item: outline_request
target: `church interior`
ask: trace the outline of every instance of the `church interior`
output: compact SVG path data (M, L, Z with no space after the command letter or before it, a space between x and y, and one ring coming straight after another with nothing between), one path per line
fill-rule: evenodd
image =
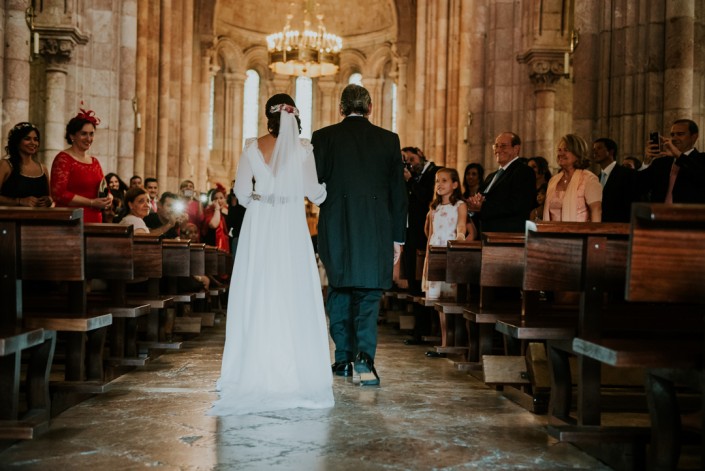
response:
M521 157L544 156L552 169L558 168L556 149L562 135L577 134L589 143L606 136L619 144L618 163L630 155L642 160L652 131L668 136L672 122L683 117L705 127L705 0L291 0L6 0L0 8L0 96L3 140L17 122L29 121L42 131L38 158L49 170L56 154L66 148L65 125L80 110L92 110L100 120L91 150L103 169L127 180L134 175L157 178L161 191L177 191L181 182L189 179L200 192L233 182L245 141L268 132L264 104L273 94L288 93L298 102L304 136L341 120L339 96L348 83L362 84L372 97L371 123L397 133L402 147L418 147L435 165L462 170L470 163L480 163L489 172L497 169L493 147L497 135L510 131L521 137ZM527 391L527 384L536 380L532 366L500 363L504 380L493 383L467 361L474 348L452 343L483 338L476 351L494 354L531 345L531 336L514 345L488 324L464 319L462 309L421 301L438 334L423 345L406 345L415 300L384 294L377 365L383 376L381 387L365 388L334 376L335 409L297 410L232 418L205 415L214 399L225 332L224 293L213 293L213 319L183 324L181 349L155 348L160 354L146 364L119 369L106 360L106 373L119 371L104 390L89 381L78 393L52 389L52 399L67 405L31 437L11 438L28 425L17 418L30 388L27 360L0 337L0 368L12 370L12 387L0 386L0 401L21 400L0 418L0 469L318 469L322 470L491 469L702 469L705 457L702 409L704 381L702 320L705 255L702 212L663 213L645 205L643 222L566 241L566 234L535 242L562 251L577 268L572 292L583 290L577 303L582 314L596 301L582 282L590 276L613 276L614 266L621 264L621 289L632 268L638 268L635 228L656 239L645 250L670 281L685 280L683 291L657 294L665 285L639 278L651 291L630 287L634 300L652 303L644 318L668 318L686 304L700 323L699 339L667 343L683 350L672 360L698 377L683 375L660 410L679 410L673 399L677 394L684 414L658 417L664 430L678 430L676 437L651 432L656 418L644 392L624 396L600 414L600 362L576 360L565 416L557 411L548 363L563 360L536 353L545 373L541 391ZM301 54L288 63L280 44L289 29L327 31L330 48L313 57ZM0 305L12 298L17 313L22 310L21 281L0 284ZM522 252L501 252L496 263L524 262ZM607 360L630 369L643 357L634 356ZM650 357L646 369L672 367L663 357ZM608 248L608 255L589 251L597 236ZM580 261L602 264L599 272L581 271ZM667 237L679 242L675 253L661 250ZM15 254L6 238L0 241L0 255ZM580 385L597 374L597 393ZM481 281L479 277L466 281L470 298ZM0 215L0 232L18 215ZM1 263L19 275L23 271L4 257ZM62 221L61 237L68 237L71 221ZM515 246L515 240L499 240L500 250ZM91 335L88 339L80 354L91 355ZM596 285L607 300L609 290L601 281ZM441 262L451 267L450 247ZM459 263L474 263L466 251ZM670 257L685 270L663 262Z

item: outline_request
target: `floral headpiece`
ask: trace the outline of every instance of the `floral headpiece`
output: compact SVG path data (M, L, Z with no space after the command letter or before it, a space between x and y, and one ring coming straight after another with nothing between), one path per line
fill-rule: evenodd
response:
M8 133L8 138L9 138L14 134L19 131L24 129L29 128L38 132L39 132L37 127L31 123L29 122L21 122L12 127Z
M224 186L220 183L216 182L214 192L220 192L224 195L227 195L227 192Z
M274 105L270 107L270 113L274 114L282 111L299 116L299 110L295 107L291 105L282 103L280 104Z
M99 118L95 116L95 112L92 110L86 110L79 108L80 112L76 116L76 118L88 121L97 127L101 121Z

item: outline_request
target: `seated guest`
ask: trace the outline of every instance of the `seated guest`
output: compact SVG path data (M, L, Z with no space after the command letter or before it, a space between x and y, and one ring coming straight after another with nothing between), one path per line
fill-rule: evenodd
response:
M198 291L202 289L208 289L211 283L211 277L200 275L194 275L190 277L179 277L178 282L178 290L181 292L187 292ZM193 243L200 243L200 232L197 226L192 223L187 222L183 224L181 231L181 239L189 240ZM219 285L222 285L218 282L215 282Z
M45 166L37 160L37 154L40 142L40 132L34 125L28 122L21 122L14 126L8 134L8 142L5 148L8 158L0 160L0 205L11 206L48 207L52 205L49 189L49 174Z
M162 230L164 237L172 239L179 237L179 225L186 221L186 216L183 211L179 212L177 208L179 200L176 194L169 192L164 192L158 202L156 213L151 213L144 217L144 221L149 229L156 233Z
M200 227L203 220L203 207L198 198L194 183L190 180L185 180L180 183L179 190L179 195L185 207L185 211L189 221L199 227Z
M156 213L158 210L159 193L158 182L156 178L151 177L144 180L144 185L145 189L148 193L149 198L150 214Z
M537 222L542 221L546 198L547 184L543 184L542 186L537 189L537 194L536 198L537 206L532 211L530 215L530 220Z
M221 185L217 184L216 188L209 192L210 205L205 209L203 222L201 228L202 239L206 244L214 246L230 254L230 243L228 235L229 231L226 222L226 218L228 214L228 207L225 196L226 194L225 188Z
M135 175L130 178L129 182L129 186L130 188L137 187L143 188L142 178L139 175Z
M118 195L122 199L128 189L127 184L121 180L117 174L111 172L111 173L106 174L105 179L108 188L114 196Z
M149 211L147 191L140 187L132 187L127 192L125 198L125 214L118 224L127 225L133 225L134 234L142 234L161 235L173 228L176 223L171 221L152 230L147 226L144 219L148 214Z
M589 165L587 144L580 136L569 134L562 137L558 144L557 155L558 166L562 169L550 179L547 190L543 221L601 222L601 213L602 188L598 179L592 172L585 170Z

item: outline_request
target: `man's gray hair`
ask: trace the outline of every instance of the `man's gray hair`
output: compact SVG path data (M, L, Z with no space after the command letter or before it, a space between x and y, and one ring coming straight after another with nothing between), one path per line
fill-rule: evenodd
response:
M364 87L354 84L349 84L342 92L340 105L342 114L347 116L353 113L365 116L369 115L370 110L371 100L369 93Z

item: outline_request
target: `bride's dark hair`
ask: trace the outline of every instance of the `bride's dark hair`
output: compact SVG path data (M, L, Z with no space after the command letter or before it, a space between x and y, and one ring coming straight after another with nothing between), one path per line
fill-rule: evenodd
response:
M272 113L271 108L274 106L281 104L287 104L296 107L294 100L288 94L276 94L268 99L265 106L265 114L268 120L267 125L268 131L275 137L277 137L279 133L280 121L280 111ZM301 124L299 116L295 116L299 130L299 134L301 131Z

